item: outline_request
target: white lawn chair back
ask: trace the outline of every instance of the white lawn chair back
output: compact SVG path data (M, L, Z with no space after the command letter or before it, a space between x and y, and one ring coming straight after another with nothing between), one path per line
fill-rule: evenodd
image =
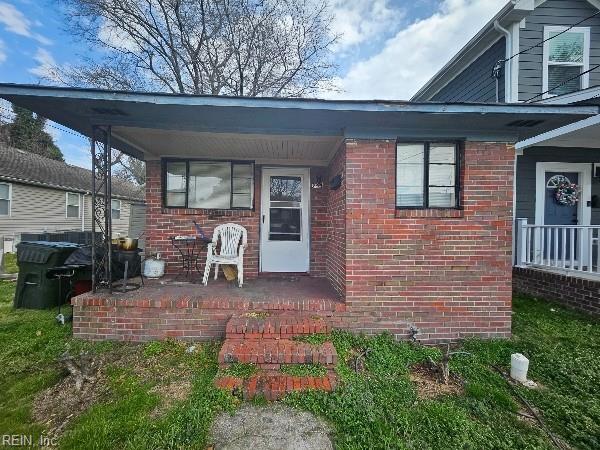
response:
M228 223L215 227L212 242L207 245L207 256L203 280L203 284L207 285L210 269L214 264L215 270L215 281L218 277L219 266L222 264L227 265L235 265L237 269L238 286L242 288L243 282L243 260L244 252L247 246L247 231L243 226L232 223ZM221 241L219 254L216 254L219 240Z
M237 224L232 223L228 223L215 227L213 237L213 243L217 243L220 237L221 243L220 252L220 256L238 256L238 250L240 243L240 239L242 239L242 246L247 242L247 233L245 228Z

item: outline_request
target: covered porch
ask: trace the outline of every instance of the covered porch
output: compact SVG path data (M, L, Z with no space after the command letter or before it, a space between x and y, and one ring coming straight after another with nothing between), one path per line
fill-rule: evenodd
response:
M513 284L516 290L530 294L559 300L588 313L600 315L600 117L598 115L538 135L517 143L515 211L515 236ZM580 92L545 100L549 104L573 104L598 105L599 88L592 88ZM565 197L571 192L576 192L572 198Z

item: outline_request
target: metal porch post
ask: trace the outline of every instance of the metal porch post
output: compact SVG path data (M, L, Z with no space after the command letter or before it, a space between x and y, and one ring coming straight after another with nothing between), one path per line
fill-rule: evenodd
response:
M99 287L104 286L112 292L112 248L111 244L112 236L111 203L111 126L93 126L91 143L92 163L92 289L95 293ZM101 232L102 236L99 240L96 232Z

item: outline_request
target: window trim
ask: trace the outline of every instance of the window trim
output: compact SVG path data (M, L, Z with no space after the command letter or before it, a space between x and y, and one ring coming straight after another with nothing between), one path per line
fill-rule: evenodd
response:
M409 140L397 139L395 145L395 156L394 161L395 177L394 202L396 210L462 210L462 204L460 196L461 192L461 173L463 156L464 141L458 141L455 139L415 140ZM454 187L455 195L455 205L450 207L428 206L429 200L429 151L431 144L453 144L455 147L455 183ZM423 188L423 206L397 206L398 178L398 144L419 144L424 146L424 151Z
M560 95L547 92L549 88L548 84L549 80L549 65L572 66L581 67L583 72L589 70L590 56L590 27L574 27L568 32L580 33L584 35L583 62L581 63L553 63L549 61L549 40L543 43L542 84L543 99ZM567 30L568 26L544 26L543 33L543 40L549 39L551 32L559 32ZM589 73L585 73L581 78L580 91L589 87Z
M122 201L119 199L113 199L115 198L111 199L111 218L114 218L113 214L113 210L118 210L119 212L119 218L115 219L118 220L122 219L121 218L122 206ZM113 202L117 202L119 203L119 207L117 208L113 208L112 204Z
M81 197L82 197L81 193L73 192L66 192L65 195L65 218L70 219L80 219L81 217ZM71 206L75 206L73 205L69 205L69 195L77 195L78 197L78 213L77 217L69 217L68 214L68 207Z
M220 211L234 210L247 211L255 211L255 194L256 188L255 165L255 161L251 160L218 159L192 158L162 158L161 161L162 207L166 209L192 209L197 210ZM189 182L189 167L192 162L211 163L229 163L231 168L230 191L230 204L229 208L201 208L188 206ZM167 163L173 163L182 162L186 163L186 175L185 202L185 206L167 206ZM247 165L251 165L252 169L251 203L251 207L233 207L233 164Z
M9 214L5 215L0 214L0 217L11 217L12 215L12 201L13 203L12 194L12 183L4 182L0 182L0 184L7 185L8 187L8 198L6 199L0 199L3 200L8 200L8 213Z

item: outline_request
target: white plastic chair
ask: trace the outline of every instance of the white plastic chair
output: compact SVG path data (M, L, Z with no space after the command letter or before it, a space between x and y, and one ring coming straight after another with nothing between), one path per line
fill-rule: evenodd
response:
M243 257L244 251L247 246L247 231L243 226L232 223L228 223L215 227L213 235L212 242L208 244L206 264L203 279L203 283L206 287L210 273L211 265L215 264L215 272L214 279L217 279L220 264L233 265L237 266L238 285L242 288L243 282ZM217 246L219 238L221 242L219 254L216 254Z

